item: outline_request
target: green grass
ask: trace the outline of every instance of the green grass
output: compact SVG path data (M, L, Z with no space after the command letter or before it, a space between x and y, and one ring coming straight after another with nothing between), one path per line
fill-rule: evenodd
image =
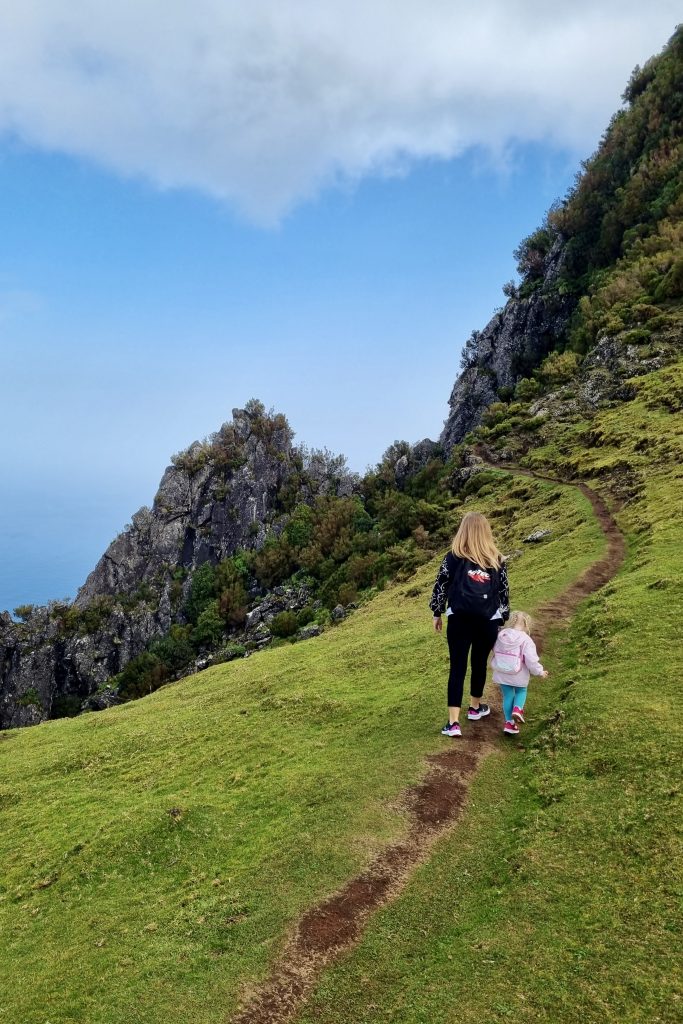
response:
M367 864L382 846L406 829L395 796L424 772L424 755L449 743L438 736L445 704L446 645L432 631L427 603L438 559L406 583L386 590L341 625L304 644L286 646L204 672L124 707L0 736L0 925L3 953L0 963L0 1021L25 1024L146 1024L224 1021L243 990L265 976L295 918ZM557 593L604 550L604 542L586 501L575 489L496 474L466 503L493 515L507 550L521 549L510 570L514 604L530 608ZM524 548L521 538L538 527L550 527L554 534L543 546Z
M556 634L544 659L552 678L530 690L531 721L524 733L524 750L513 748L488 760L475 781L467 814L412 880L398 901L375 916L359 946L325 974L299 1024L392 1021L396 1024L523 1021L572 1022L672 1022L681 1020L681 780L683 757L683 647L680 642L683 607L681 568L683 489L683 425L680 414L683 368L680 364L635 382L636 400L603 413L590 424L557 424L551 444L533 452L528 461L539 468L570 467L581 477L613 482L625 501L618 516L630 539L629 557L619 577L583 605L568 634Z

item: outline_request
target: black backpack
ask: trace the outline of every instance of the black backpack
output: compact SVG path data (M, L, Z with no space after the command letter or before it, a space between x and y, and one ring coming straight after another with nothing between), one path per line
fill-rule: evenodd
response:
M453 611L461 611L477 614L490 620L498 610L500 602L500 570L492 568L484 568L465 558L457 558L450 553L450 563L451 576L448 594L448 606Z

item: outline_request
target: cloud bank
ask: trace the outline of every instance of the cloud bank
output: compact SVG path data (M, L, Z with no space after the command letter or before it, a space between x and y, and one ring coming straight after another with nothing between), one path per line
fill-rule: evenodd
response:
M584 153L593 146L618 101L632 67L660 49L675 28L678 4L667 0L576 0L570 5L537 0L255 0L121 0L109 4L91 0L0 0L0 134L34 147L84 157L123 175L141 176L162 188L190 187L217 197L256 222L275 222L292 207L330 185L396 172L423 158L451 158L476 145L498 153L514 141L543 140Z

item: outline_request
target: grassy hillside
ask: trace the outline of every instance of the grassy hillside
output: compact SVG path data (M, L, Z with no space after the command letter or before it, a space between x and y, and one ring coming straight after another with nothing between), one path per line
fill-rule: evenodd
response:
M340 626L305 644L285 645L247 660L217 667L121 708L0 735L0 927L4 954L0 960L0 1019L25 1024L102 1024L224 1021L245 987L263 977L282 946L288 926L303 911L368 863L380 847L406 830L396 794L423 774L425 754L448 745L438 732L444 714L446 653L443 640L432 633L427 601L437 562L432 562L407 583L387 589ZM497 516L506 550L522 549L511 570L514 603L532 608L560 591L603 551L603 538L586 500L575 489L502 475L483 478L481 490L464 502ZM521 538L539 526L553 529L552 538L537 547L523 547Z
M468 507L489 513L511 561L513 604L532 611L559 594L604 551L604 538L588 502L575 487L473 466L473 446L491 458L594 485L614 507L630 547L621 573L583 606L567 630L553 634L544 657L552 677L532 685L523 743L500 744L474 777L467 811L394 903L373 917L359 945L323 974L299 1024L546 1021L556 1024L680 1020L675 960L680 959L680 806L683 586L680 569L683 496L683 364L680 360L682 308L680 88L683 34L678 30L665 54L635 74L627 90L628 109L616 116L570 195L519 248L522 298L540 287L547 254L561 235L568 257L552 287L574 296L576 316L548 358L532 352L523 378L488 409L481 427L450 453L448 464L432 458L398 487L395 467L410 455L399 443L364 481L364 499L322 499L313 510L281 495L292 520L252 560L257 579L267 587L307 572L329 606L413 570ZM447 657L443 638L432 633L427 599L440 555L316 639L213 668L117 709L0 735L0 1020L20 1024L218 1024L268 976L300 914L336 891L409 829L401 793L426 774L426 756L453 743L441 737ZM222 639L227 615L244 607L244 568L234 562L190 595L196 616L166 640L176 645ZM127 696L170 677L163 665L144 663ZM538 527L553 530L546 542L527 548L521 540Z
M323 637L218 667L117 709L0 736L0 930L0 1019L33 1024L102 1024L223 1021L269 972L296 917L346 882L407 829L398 794L423 775L426 755L451 743L437 735L443 716L446 651L431 629L426 602L437 560L405 583L389 588ZM555 635L545 656L552 678L532 687L524 743L501 746L475 777L466 814L394 903L374 916L359 946L326 972L300 1022L430 1021L674 1021L678 1016L675 963L680 954L675 867L680 864L679 781L683 734L679 712L683 658L676 638L683 604L679 567L683 497L683 364L631 381L631 399L586 420L558 419L524 459L538 471L576 475L620 497L619 520L629 539L629 557L619 577L583 607L567 633ZM573 487L487 471L466 484L472 493L451 511L453 524L464 506L491 514L507 551L522 551L511 563L514 604L533 609L560 592L604 550L604 540L586 499ZM552 538L535 548L521 545L524 535L540 526L552 529Z
M556 425L553 443L532 451L525 462L545 471L569 471L622 494L618 518L630 540L630 556L618 577L585 605L566 636L556 636L548 655L552 678L529 693L533 717L522 749L509 749L486 762L472 789L470 810L394 905L377 914L360 946L326 974L302 1022L493 1022L506 1020L568 1022L671 1022L680 1020L681 892L680 766L683 758L683 652L678 639L683 613L683 583L680 572L683 539L683 363L632 382L635 399L599 414L594 420Z

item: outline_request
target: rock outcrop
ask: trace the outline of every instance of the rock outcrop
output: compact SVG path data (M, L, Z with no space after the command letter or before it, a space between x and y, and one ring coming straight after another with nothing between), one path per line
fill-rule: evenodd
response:
M152 507L139 509L126 529L110 545L84 583L71 607L58 602L28 611L24 622L16 622L6 613L0 614L0 728L23 726L80 710L107 706L113 700L106 683L176 622L183 622L182 611L194 570L207 561L214 564L242 549L260 548L269 532L279 532L287 522L283 501L310 501L320 493L352 494L357 482L342 458L325 451L308 452L293 445L291 431L284 416L267 414L261 404L253 401L243 410L233 409L233 418L206 442L197 442L175 457L163 476ZM277 595L256 613L261 619L279 609L300 607L299 595L289 603Z
M164 618L144 604L126 613L118 604L112 607L101 627L85 634L77 629L65 631L62 616L63 605L55 604L33 610L27 621L19 623L0 621L0 728L18 727L77 712L85 701L105 685L107 680L122 669L129 660L142 652L153 639L164 631Z
M165 471L151 509L144 507L133 516L130 526L113 541L79 591L75 601L76 607L85 607L95 596L129 594L145 583L157 588L163 576L161 602L169 590L168 568L183 568L190 573L206 561L216 563L241 548L258 547L263 541L272 516L278 492L293 470L293 451L290 431L284 422L274 428L266 440L253 429L255 417L235 408L231 424L226 424L216 436L214 446L218 449L222 431L228 433L236 449L231 462L240 462L235 468L212 457L211 446L196 442Z
M556 287L562 269L564 254L563 240L558 236L544 260L543 270L531 294L511 296L504 308L496 313L484 329L475 334L466 348L466 365L454 384L449 401L450 410L440 437L440 443L446 454L474 428L480 424L483 413L506 390L511 391L520 379L528 375L541 361L566 331L576 300Z

